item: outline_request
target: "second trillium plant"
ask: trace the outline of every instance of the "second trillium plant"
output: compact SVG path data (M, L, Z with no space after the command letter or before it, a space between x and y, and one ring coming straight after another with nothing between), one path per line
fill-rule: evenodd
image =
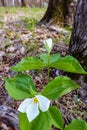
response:
M74 130L74 128L74 124L77 128L76 130L78 129L78 125L76 126L76 123L80 124L81 128L80 130L87 130L82 128L84 127L82 126L86 127L87 125L82 121L77 120L73 121L70 125L65 128L64 127L64 123L62 117L62 115L60 111L56 106L52 106L51 101L53 100L57 100L64 95L80 87L79 86L79 85L75 83L69 78L65 76L59 76L50 81L48 80L49 81L47 85L43 87L43 90L39 93L32 79L29 75L24 74L20 74L12 78L5 78L5 86L10 96L16 100L23 100L19 107L18 106L19 116L19 124L20 130L50 130L52 126L54 126L59 129L62 130ZM49 73L51 68L54 68L67 71L70 72L76 73L87 74L76 59L71 56L61 57L60 54L50 54L51 51L53 46L52 39L48 39L44 41L44 44L47 51L47 53L43 54L41 54L39 58L35 57L26 57L15 66L11 67L11 69L17 72L20 72L28 70L35 70L41 69L48 68L48 79L50 79L50 77ZM73 129L71 129L69 128L73 128Z

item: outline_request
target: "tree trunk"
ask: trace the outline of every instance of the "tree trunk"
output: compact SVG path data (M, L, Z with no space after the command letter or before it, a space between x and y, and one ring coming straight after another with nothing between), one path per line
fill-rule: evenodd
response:
M69 10L68 9L69 5L71 2L71 0L49 0L48 6L47 10L45 14L38 24L40 25L45 24L45 25L48 24L48 25L52 23L53 22L57 23L62 26L66 24L66 22L67 24L66 19L69 14Z
M24 0L21 0L22 5L22 7L27 5L25 3Z
M15 6L21 6L22 2L21 0L0 0L0 6L4 6L5 7L10 6L14 7Z
M87 0L78 0L77 7L74 20L74 24L71 38L69 48L69 54L73 56L78 59L78 60L85 69L87 72ZM87 76L82 76L82 81L81 78L79 78L80 84L83 88L81 89L80 94L83 97L87 97Z
M87 71L87 0L78 0L78 2L75 16L73 29L71 38L69 48L69 53L78 59L79 61L85 68Z
M2 6L5 6L5 4L3 0L1 0Z

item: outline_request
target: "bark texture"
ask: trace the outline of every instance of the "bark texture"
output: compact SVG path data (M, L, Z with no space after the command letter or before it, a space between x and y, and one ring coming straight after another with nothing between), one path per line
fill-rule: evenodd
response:
M85 68L87 71L87 0L78 0L76 12L75 16L73 29L71 38L69 48L69 53L78 59L79 61Z
M78 0L76 11L74 20L74 24L71 38L69 48L69 54L73 56L78 59L78 60L80 63L85 69L87 72L87 0ZM79 76L78 81L82 87L79 92L79 93L86 103L87 103L87 76L85 75L83 76ZM75 76L74 74L74 78L77 79Z
M45 14L39 23L39 25L48 23L52 18L54 14L55 6L53 0L49 0L48 6L47 10Z
M46 12L42 19L40 20L39 25L44 24L48 24L48 25L54 21L56 23L60 25L64 25L67 24L67 20L69 17L68 16L72 14L69 13L69 9L71 5L72 6L71 4L72 0L49 0L48 7Z

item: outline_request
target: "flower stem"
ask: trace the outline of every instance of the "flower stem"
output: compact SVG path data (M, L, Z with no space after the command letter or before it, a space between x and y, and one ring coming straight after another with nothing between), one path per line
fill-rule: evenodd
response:
M50 61L50 54L48 52L48 81L47 79L48 83L50 79L50 67L49 69Z

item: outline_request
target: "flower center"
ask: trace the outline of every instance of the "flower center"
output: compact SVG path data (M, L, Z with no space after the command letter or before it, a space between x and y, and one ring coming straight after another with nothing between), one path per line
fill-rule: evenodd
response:
M34 101L34 103L38 103L39 102L37 98L35 96Z

